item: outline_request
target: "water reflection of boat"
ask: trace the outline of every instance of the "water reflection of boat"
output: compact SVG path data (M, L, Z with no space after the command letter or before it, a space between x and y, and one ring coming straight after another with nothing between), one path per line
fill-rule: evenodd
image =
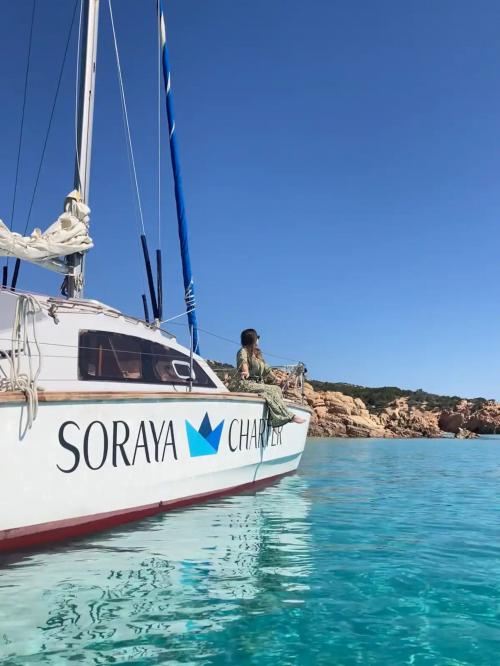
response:
M0 643L0 657L31 656L52 652L64 659L84 648L104 657L113 646L126 645L122 654L128 659L156 655L159 637L168 637L168 655L171 659L187 650L182 637L188 632L218 631L239 618L244 604L246 612L269 613L285 601L300 601L300 596L307 588L311 565L309 522L309 501L305 495L306 482L300 477L290 477L256 494L240 495L144 521L134 526L75 543L72 549L56 548L49 552L11 558L11 565L0 571L0 596L9 593L9 604L0 603L0 624L4 638ZM43 578L38 575L43 566Z

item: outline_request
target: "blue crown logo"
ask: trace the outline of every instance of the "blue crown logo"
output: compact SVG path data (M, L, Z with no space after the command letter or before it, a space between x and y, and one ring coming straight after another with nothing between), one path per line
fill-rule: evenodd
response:
M223 419L216 428L212 429L208 413L206 413L198 431L186 419L186 431L188 439L190 453L191 457L196 457L216 454L218 452L224 421Z

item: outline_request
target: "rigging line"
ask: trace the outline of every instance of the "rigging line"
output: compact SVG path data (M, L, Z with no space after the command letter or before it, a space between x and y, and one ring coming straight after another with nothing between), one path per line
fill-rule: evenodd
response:
M138 214L137 226L140 234L146 235L140 193L137 175L132 141L125 94L117 39L111 2L111 0L108 0L109 12L114 44L115 55L120 93L120 97L122 117L127 145L127 159L129 170L129 175L131 182L135 188L136 197L134 199L135 207ZM139 261L143 269L140 271L142 283L142 294L147 293L145 275L146 270L142 261ZM136 245L136 246L141 257L140 246Z
M142 293L144 294L147 292L145 274L147 273L147 269L144 263L143 257L141 254L141 246L135 243L134 244L134 248L136 246L139 257L139 263L142 268L139 272L140 272L142 283ZM139 235L142 235L140 215L137 204L137 197L133 197L133 202L135 214L134 216L136 220ZM133 178L134 180L132 164L129 150L127 145L126 151L130 182L133 184ZM124 109L121 103L122 118L124 130L126 131L126 125ZM143 225L142 229L144 229Z
M38 344L45 346L62 348L95 350L99 348L86 345L79 345L68 343L41 341ZM238 346L240 346L240 342L235 341L203 329L203 332L211 336ZM184 326L189 329L188 325L172 321L188 313L184 312L179 315L163 321L162 323L170 323L174 326ZM296 364L300 362L295 359L284 357L267 352L263 352L266 356L282 360L286 360ZM0 342L10 341L10 338L0 337ZM122 349L118 349L119 352L127 353L128 350ZM151 355L151 352L140 352L144 355ZM74 356L65 356L68 358L77 358ZM47 355L56 358L58 355ZM163 329L160 330L167 333L169 332ZM164 344L168 345L168 341Z
M202 328L199 328L200 331L205 333L208 335L226 342L228 342L237 346L241 346L241 342L224 337L212 332ZM283 360L289 361L296 364L300 361L287 357L280 356L263 350L265 356ZM184 326L188 327L188 325L181 323L175 322L171 322L172 325L177 326Z
M160 16L160 1L156 0L157 8L157 82L157 114L158 136L158 153L157 157L158 161L158 243L158 248L161 249L161 39Z
M12 232L15 212L16 200L18 181L20 161L24 124L27 95L27 91L29 76L32 46L33 32L36 3L36 0L33 0L30 27L28 53L25 75L24 90L20 129L18 148L13 198L10 221L10 229ZM7 258L7 266L9 262L9 258Z
M25 80L23 101L21 121L19 139L17 159L15 180L12 207L10 221L10 230L12 231L13 227L15 211L16 200L18 181L23 132L27 94L27 87L29 78L29 74L31 55L36 0L33 0L29 40L28 55L25 76ZM7 258L4 268L4 285L6 285L10 257ZM18 274L19 268L19 260L17 260L15 266L14 275Z
M187 315L191 312L193 311L193 309L189 309L191 310L185 311L177 315L171 317L167 319L161 321L160 324L164 324L172 321Z
M75 112L74 116L75 142L76 167L78 174L78 183L81 184L80 161L78 133L78 118L79 102L80 80L80 60L81 38L82 26L83 4L84 0L80 0L80 6L78 30L76 64L75 89Z
M115 54L116 58L118 75L122 106L125 121L126 131L132 166L136 193L142 231L145 236L145 228L140 193L139 189L132 142L125 95L118 47L114 22L111 0L108 0L108 4L111 22Z
M24 229L23 236L25 235L27 230L32 211L41 172L46 149L58 98L69 46L77 8L78 6L78 0L76 0L74 5L66 43L60 70L55 94L52 106L48 125L43 147L36 178L33 192L26 222Z

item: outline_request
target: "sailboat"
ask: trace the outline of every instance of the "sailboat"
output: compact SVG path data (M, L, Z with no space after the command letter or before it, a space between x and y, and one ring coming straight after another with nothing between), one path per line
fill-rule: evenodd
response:
M37 231L25 238L0 223L0 254L16 258L16 270L23 259L65 275L61 296L43 296L4 285L0 292L0 550L11 550L89 533L176 507L266 483L297 470L305 445L311 411L303 404L289 402L290 410L305 421L271 429L265 402L259 395L230 392L205 359L200 355L194 291L187 240L187 227L172 102L172 92L163 7L159 3L158 14L171 157L174 179L190 344L186 347L162 327L161 282L161 255L155 286L146 241L142 239L152 306L152 322L145 307L144 319L130 316L99 301L83 298L85 255L91 248L89 194L96 65L99 0L82 0L78 129L74 188L65 201L63 215L44 233Z

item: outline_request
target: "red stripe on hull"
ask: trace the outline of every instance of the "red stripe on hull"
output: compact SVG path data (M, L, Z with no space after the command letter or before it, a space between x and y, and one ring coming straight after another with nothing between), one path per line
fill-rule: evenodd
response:
M0 552L5 552L33 547L42 544L79 537L151 516L156 514L218 497L221 497L268 485L286 476L294 474L296 470L287 472L260 480L203 494L194 495L177 500L173 500L134 508L51 522L8 530L0 531Z

